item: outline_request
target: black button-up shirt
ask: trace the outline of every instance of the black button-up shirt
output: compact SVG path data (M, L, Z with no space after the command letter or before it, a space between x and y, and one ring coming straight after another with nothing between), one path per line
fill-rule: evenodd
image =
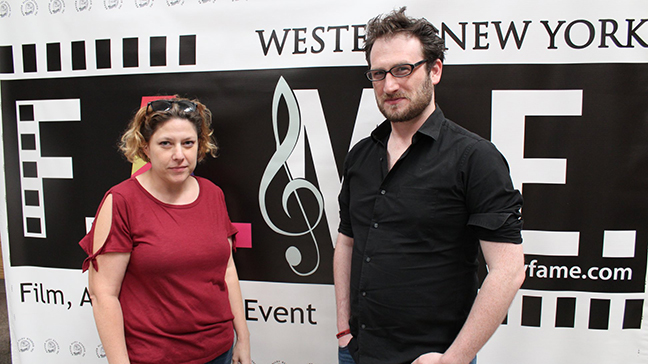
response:
M345 162L344 179L340 196L340 232L354 239L350 287L351 313L350 326L354 338L349 345L351 353L359 364L383 363L387 364L410 363L423 353L445 351L455 338L468 316L478 289L477 269L478 265L479 240L521 244L521 217L522 197L512 184L507 162L492 143L446 119L438 107L413 137L411 145L388 171L387 143L391 130L390 122L385 121L350 151Z

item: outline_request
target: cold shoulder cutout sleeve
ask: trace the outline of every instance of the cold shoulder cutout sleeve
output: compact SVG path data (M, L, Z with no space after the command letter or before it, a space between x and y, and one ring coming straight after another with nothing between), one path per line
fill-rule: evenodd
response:
M108 196L112 194L112 212L110 229L107 238L101 247L94 253L94 241L95 229L94 222L91 229L79 243L88 256L84 261L82 267L83 273L90 268L90 263L97 272L99 269L96 258L101 254L117 252L131 252L133 248L133 241L131 236L128 215L128 206L125 198L120 194L110 190L104 196L95 216L95 220Z

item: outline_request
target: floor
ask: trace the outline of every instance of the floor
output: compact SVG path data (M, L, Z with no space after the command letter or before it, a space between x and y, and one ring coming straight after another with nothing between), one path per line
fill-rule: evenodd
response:
M6 293L5 288L5 284L4 279L0 279L0 364L11 364L11 356L10 345L9 330L7 312Z

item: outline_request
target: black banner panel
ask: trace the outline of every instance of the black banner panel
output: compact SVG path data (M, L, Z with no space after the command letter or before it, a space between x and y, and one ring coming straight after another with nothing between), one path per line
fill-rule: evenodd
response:
M318 93L330 137L330 144L339 176L350 142L363 90L370 87L361 67L141 75L59 79L4 81L2 89L4 143L12 266L78 268L85 256L77 244L86 231L85 217L92 217L106 189L130 176L131 166L115 149L120 135L145 96L177 94L200 99L213 111L215 133L221 149L219 158L206 160L195 172L219 184L225 191L232 221L252 225L251 249L240 249L236 256L241 279L262 281L332 283L332 243L325 215L310 235L292 236L277 234L264 222L258 196L264 171L278 149L273 129L273 95L281 77L293 91L314 90ZM613 292L642 292L645 288L647 233L647 194L648 172L646 109L642 106L648 96L645 86L648 80L648 66L644 64L445 66L441 84L437 88L437 101L447 117L490 140L493 94L499 90L580 90L582 94L581 116L526 116L523 158L567 159L565 184L526 183L523 187L525 230L579 232L578 255L527 255L528 275L524 288ZM276 225L302 230L319 216L317 200L308 191L298 190L288 204L290 216L283 212L280 198L289 179L286 173L276 173L265 192L266 209ZM604 253L605 231L634 231L634 250L632 256L606 257ZM49 120L48 105L59 102L78 109L79 120ZM288 108L282 99L276 115L279 139L284 138L289 122ZM305 178L318 185L312 148L306 143ZM71 163L70 176L38 175L62 160ZM294 247L303 259L293 267L284 255ZM43 188L32 189L21 184L21 178L41 179ZM28 215L33 208L43 210L41 217ZM38 153L37 162L19 157ZM296 273L310 271L319 264L315 273L303 277ZM564 77L543 78L543 74L558 74ZM307 141L323 137L307 134ZM34 128L22 128L27 123L37 123Z

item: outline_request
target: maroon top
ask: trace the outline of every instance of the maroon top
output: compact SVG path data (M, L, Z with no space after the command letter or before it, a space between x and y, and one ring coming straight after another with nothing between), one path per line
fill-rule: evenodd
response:
M219 356L232 346L234 337L231 311L226 283L224 279L230 252L228 237L234 237L237 231L229 219L222 190L206 179L197 177L200 189L199 197L193 202L185 205L170 205L157 200L143 188L135 178L131 178L111 188L105 195L113 195L112 223L106 242L96 253L92 255L94 227L79 243L89 256L83 263L83 271L87 270L91 263L98 272L97 255L113 252L130 252L131 256L123 281L119 297L123 313L126 343L131 363L202 364Z

